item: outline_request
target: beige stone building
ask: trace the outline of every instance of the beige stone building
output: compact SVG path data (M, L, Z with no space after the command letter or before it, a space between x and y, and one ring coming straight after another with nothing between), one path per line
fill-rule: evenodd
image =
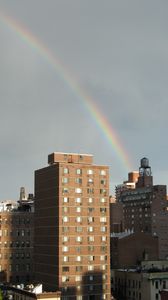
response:
M161 292L168 288L168 261L143 261L140 268L138 270L134 269L120 269L112 271L112 289L117 299L122 300L161 300Z
M109 213L109 168L106 166L94 165L92 155L81 154L53 153L47 157L49 165L39 170L35 171L35 270L36 280L42 283L46 291L53 291L60 290L62 294L62 299L109 299L111 298L110 279L110 236Z

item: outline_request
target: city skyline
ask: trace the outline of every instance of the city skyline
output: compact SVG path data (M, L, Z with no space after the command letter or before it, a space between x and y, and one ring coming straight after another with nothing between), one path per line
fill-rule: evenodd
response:
M55 151L93 154L95 158L94 162L110 166L111 184L111 191L119 183L126 179L128 172L138 169L140 159L145 155L149 158L153 173L155 183L167 184L168 171L166 161L167 142L165 138L166 111L168 107L167 99L166 72L167 63L166 51L168 44L166 33L167 23L166 9L168 4L164 3L159 4L155 1L143 1L139 4L132 1L125 3L117 2L85 1L51 1L47 3L43 1L30 2L24 4L17 0L12 3L8 1L0 1L0 33L2 44L0 52L1 104L1 128L0 132L1 144L1 174L1 199L12 198L17 198L20 186L25 186L28 191L33 192L33 171L42 166L47 154ZM123 160L124 154L130 161L130 170ZM56 68L51 65L51 55L57 61ZM46 50L50 51L49 64L45 56ZM37 48L43 45L43 54ZM30 32L28 40L24 40ZM19 32L19 27L23 32Z

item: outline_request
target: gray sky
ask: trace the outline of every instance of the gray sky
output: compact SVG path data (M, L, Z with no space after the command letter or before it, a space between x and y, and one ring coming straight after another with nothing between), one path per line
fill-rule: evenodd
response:
M168 173L167 150L168 146L167 131L168 91L168 20L167 16L168 2L163 0L120 1L78 0L0 0L0 11L7 14L26 28L44 44L56 57L62 61L66 69L76 77L78 83L93 99L118 136L125 150L129 155L133 170L138 169L140 157L147 156L152 167L155 184L168 184ZM66 82L61 79L58 72L36 51L7 26L0 17L0 165L0 199L18 198L20 186L25 186L28 192L33 192L34 170L47 165L47 155L55 151L89 153L94 154L94 163L110 165L111 187L113 191L115 185L126 179L128 170L124 167L119 156L114 151L91 116L86 110L77 94L73 93Z

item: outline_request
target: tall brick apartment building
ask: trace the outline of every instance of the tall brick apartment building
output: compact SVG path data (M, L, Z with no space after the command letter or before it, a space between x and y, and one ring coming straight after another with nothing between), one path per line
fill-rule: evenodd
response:
M53 153L47 157L50 165L35 172L35 270L36 280L42 283L45 291L52 291L61 290L62 294L62 299L110 299L110 238L109 215L109 170L107 166L94 165L92 155L78 154Z
M150 233L154 236L158 236L159 240L159 256L162 260L168 257L168 226L167 193L165 185L153 185L153 178L149 162L147 158L142 158L139 170L139 175L138 180L134 189L129 189L121 191L117 201L122 204L123 208L123 222L126 230L132 230L136 233L137 232L143 232Z

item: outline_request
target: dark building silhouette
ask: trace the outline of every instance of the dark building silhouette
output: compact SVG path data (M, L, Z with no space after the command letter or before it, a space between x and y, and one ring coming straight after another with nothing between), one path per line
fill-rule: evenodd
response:
M123 215L124 229L128 230L132 230L136 233L138 232L142 232L150 234L153 236L158 236L159 242L159 257L164 260L168 255L168 221L167 198L167 193L165 185L153 185L153 178L148 158L142 158L139 170L139 176L135 188L121 191L117 201L122 204L123 210Z

